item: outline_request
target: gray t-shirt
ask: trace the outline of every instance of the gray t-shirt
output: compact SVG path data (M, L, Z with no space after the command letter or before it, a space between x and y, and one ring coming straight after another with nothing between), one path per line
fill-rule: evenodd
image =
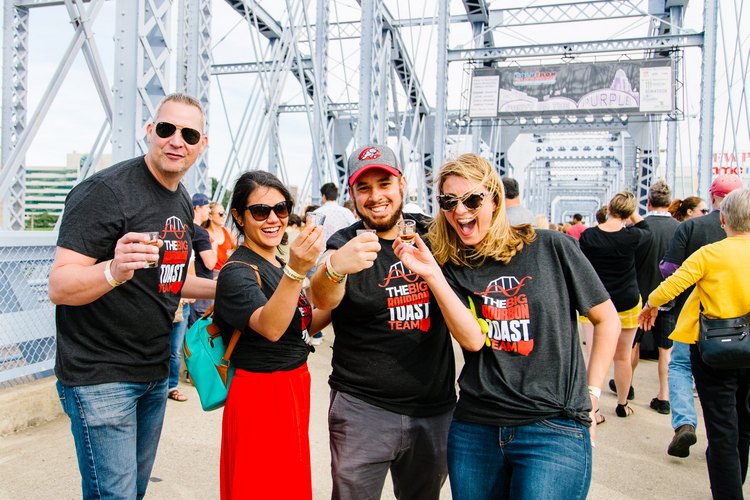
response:
M506 265L496 261L488 261L476 268L460 267L449 264L443 267L446 277L465 304L473 302L478 316L487 320L489 329L485 346L478 352L464 351L465 364L459 379L460 394L454 416L458 420L496 426L517 426L557 417L570 418L589 426L590 399L587 391L586 372L577 329L576 310L583 314L610 298L591 265L581 252L575 240L563 234L547 230L538 230L536 240L521 251Z
M506 215L511 226L515 226L519 225L528 224L535 225L535 219L533 213L525 207L521 205L517 205L515 206L506 208Z

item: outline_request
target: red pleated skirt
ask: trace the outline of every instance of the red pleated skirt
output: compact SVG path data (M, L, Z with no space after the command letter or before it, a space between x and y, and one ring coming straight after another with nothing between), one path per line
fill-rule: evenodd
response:
M238 369L233 377L223 414L220 477L221 499L274 499L307 500L312 498L309 433L310 397L310 375L306 364L293 370L268 373L250 372Z

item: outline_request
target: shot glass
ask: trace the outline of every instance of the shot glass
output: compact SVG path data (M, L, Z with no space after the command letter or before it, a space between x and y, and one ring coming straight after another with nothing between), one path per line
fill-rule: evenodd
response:
M399 232L399 236L403 242L410 245L414 245L416 236L416 222L412 220L403 220L398 224Z
M149 245L158 246L159 232L146 232L147 240L145 244ZM146 268L156 268L158 265L158 261L152 261L146 260Z
M311 226L309 225L316 226L323 226L325 219L325 215L312 212L307 212L305 215L306 225Z
M376 233L376 230L374 229L357 229L356 231L356 235L358 236L365 233Z

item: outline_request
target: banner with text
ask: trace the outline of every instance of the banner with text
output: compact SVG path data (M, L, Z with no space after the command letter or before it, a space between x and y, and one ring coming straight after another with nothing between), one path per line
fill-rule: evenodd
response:
M674 74L672 62L668 59L652 60L627 60L612 62L576 63L555 65L476 69L472 76L469 112L471 118L486 118L511 115L526 116L546 115L623 114L669 113L674 110Z

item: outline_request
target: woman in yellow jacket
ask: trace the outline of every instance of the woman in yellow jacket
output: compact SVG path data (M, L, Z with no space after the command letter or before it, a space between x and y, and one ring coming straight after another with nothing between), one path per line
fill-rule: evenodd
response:
M648 301L638 319L643 329L650 329L658 314L658 308L692 285L696 285L681 312L671 339L694 345L699 337L699 318L701 305L707 318L732 318L742 316L750 312L750 289L747 270L750 259L750 189L739 189L728 194L721 204L721 221L728 238L716 243L704 246L691 255L676 272L664 281L649 296ZM703 362L695 345L691 349L692 369L703 411L708 440L707 463L713 498L743 499L742 486L747 474L750 439L750 369L718 369L710 367Z

